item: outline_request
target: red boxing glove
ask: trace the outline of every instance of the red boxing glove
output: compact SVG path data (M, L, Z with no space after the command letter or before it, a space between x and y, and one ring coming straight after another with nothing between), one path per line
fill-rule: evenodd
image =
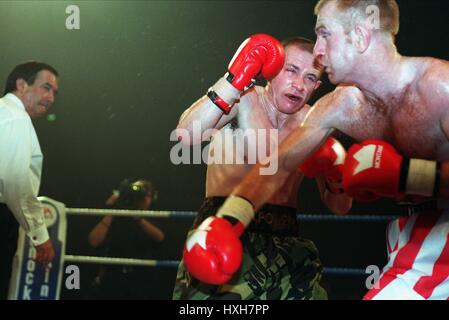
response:
M347 194L358 200L363 201L375 200L379 197L391 197L395 198L402 195L407 194L430 196L434 195L437 186L438 166L436 162L432 161L405 158L398 154L394 147L383 141L373 140L369 140L359 144L353 145L349 150L346 159L343 171L343 186Z
M342 173L346 155L346 151L339 141L332 137L329 137L326 141L316 152L300 165L299 169L306 177L313 178L317 177L326 179L326 182L331 192L336 193L342 193L341 187Z
M240 235L231 224L226 219L219 217L208 217L200 226L188 239L184 248L183 257L184 263L187 269L194 277L203 282L216 285L226 283L238 269L240 266L242 258L242 246L239 237Z
M232 59L228 67L228 73L222 78L208 91L207 95L225 114L229 113L232 106L246 88L253 85L256 77L260 74L267 80L273 79L281 70L284 64L285 58L285 52L281 43L276 39L266 34L256 34L247 39L242 43Z
M234 56L229 65L229 79L231 84L238 90L243 91L245 87L248 87L252 85L255 78L261 73L263 78L270 80L278 74L284 65L285 57L284 49L281 43L276 39L266 34L257 34L252 36L243 42Z
M239 237L254 216L252 205L241 197L230 196L216 215L208 218L188 237L183 252L183 261L188 272L194 277L202 282L209 284L218 285L223 284L230 280L235 272L239 269L242 259L243 250ZM232 220L237 222L232 224L225 216ZM225 214L220 212L228 212Z

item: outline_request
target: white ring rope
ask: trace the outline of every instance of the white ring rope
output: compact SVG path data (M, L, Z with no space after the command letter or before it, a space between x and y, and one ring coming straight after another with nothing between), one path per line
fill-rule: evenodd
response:
M156 260L138 259L126 258L108 257L88 256L66 255L65 254L64 259L65 262L76 262L94 264L120 265L138 266L161 267L176 267L179 263L179 261L167 260Z
M107 215L114 216L144 217L155 217L159 218L178 217L186 216L187 217L192 217L190 212L163 211L141 210L134 210L112 209L101 209L79 208L66 208L66 212L70 215L85 216L103 216Z

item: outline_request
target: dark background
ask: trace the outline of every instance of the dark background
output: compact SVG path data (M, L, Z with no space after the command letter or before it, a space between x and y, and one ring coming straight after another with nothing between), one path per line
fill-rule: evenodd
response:
M159 198L155 209L196 211L204 196L205 165L173 165L170 161L170 150L175 144L168 139L181 113L198 98L222 75L239 44L253 33L268 33L280 39L298 35L314 38L314 1L298 1L13 1L0 1L0 75L4 80L15 65L31 59L48 62L60 71L60 93L51 112L56 120L40 119L35 124L45 158L41 194L65 203L67 207L101 207L112 189L125 177L145 177L153 181L159 190ZM364 268L372 264L382 266L385 262L385 223L305 222L302 226L303 235L314 240L321 251L322 260L327 267L343 267ZM397 41L399 52L405 55L431 56L449 59L447 24L449 4L443 1L418 1L398 0L401 10L401 28ZM192 223L189 219L155 221L168 235L158 258L179 260L186 229ZM324 284L334 299L360 299L364 292L364 276L324 276ZM71 217L69 222L67 254L91 254L86 239L89 231L99 219ZM314 182L306 181L300 189L299 213L329 214L319 200ZM398 214L403 211L388 200L371 204L355 204L351 214ZM160 299L168 299L173 285L175 269L154 269L160 276L154 287ZM74 3L80 8L81 30L67 30L65 8ZM87 286L93 267L84 265L82 283ZM63 298L83 298L83 287L79 292L63 292ZM318 97L334 88L327 82L314 97ZM343 137L346 146L352 142Z

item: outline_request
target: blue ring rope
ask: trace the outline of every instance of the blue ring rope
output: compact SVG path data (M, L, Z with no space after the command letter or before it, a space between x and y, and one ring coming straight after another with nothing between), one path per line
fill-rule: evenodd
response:
M350 222L389 222L400 217L396 215L350 215L350 214L342 216L329 214L330 215L308 214L297 214L297 218L301 221L327 221ZM172 211L166 216L172 218L194 218L197 214L196 212L188 211Z
M330 267L326 267L323 269L323 273L329 275L341 275L360 276L367 275L366 270L361 268L344 268ZM171 260L157 260L156 263L155 267L160 267L177 268L180 262L181 261Z

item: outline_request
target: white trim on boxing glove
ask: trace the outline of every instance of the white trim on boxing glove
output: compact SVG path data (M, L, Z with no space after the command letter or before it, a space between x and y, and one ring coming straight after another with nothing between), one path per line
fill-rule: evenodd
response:
M218 80L209 90L210 90L214 91L217 95L219 97L223 100L230 106L232 106L240 97L241 91L232 86L232 84L226 79L227 75L226 73L226 75Z
M406 185L406 193L432 197L435 193L436 182L438 171L438 167L437 162L433 161L424 160L418 159L410 159L409 168L407 176Z
M236 219L242 223L246 228L253 219L255 215L253 205L247 200L241 197L237 196L231 195L226 200L217 213L217 216L221 217L228 216L232 217Z

